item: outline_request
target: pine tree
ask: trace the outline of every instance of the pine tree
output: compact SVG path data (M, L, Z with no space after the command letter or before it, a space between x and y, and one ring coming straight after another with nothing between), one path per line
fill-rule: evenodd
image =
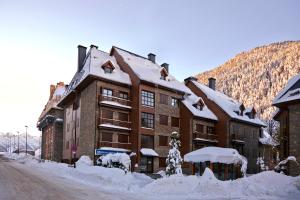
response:
M170 148L169 153L166 160L167 167L166 168L166 175L169 176L175 174L182 174L181 163L182 165L182 159L180 153L180 152L178 149L181 145L179 138L180 138L180 134L177 132L172 132L170 138L170 144L169 142Z

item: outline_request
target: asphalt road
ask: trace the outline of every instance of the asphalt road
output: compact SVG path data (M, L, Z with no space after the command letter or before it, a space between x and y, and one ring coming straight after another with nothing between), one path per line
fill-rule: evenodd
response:
M102 192L88 186L77 183L58 177L50 177L36 170L36 171L29 168L26 165L11 161L1 155L0 156L0 200L68 200L89 200L104 199L102 200L128 199L128 197L112 193Z

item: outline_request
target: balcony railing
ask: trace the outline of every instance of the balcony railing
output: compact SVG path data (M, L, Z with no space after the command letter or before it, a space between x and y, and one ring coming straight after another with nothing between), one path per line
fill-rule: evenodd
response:
M217 135L215 134L204 133L198 132L194 132L194 139L197 138L209 140L210 140L214 141L212 140L217 140Z
M130 106L131 108L131 102L130 100L117 97L114 96L100 95L99 94L98 99L99 103L103 102L101 101L106 101L118 103L125 106Z
M98 125L105 124L110 124L116 126L118 126L130 129L131 127L131 122L129 121L123 121L115 119L101 118L99 118L98 121Z
M109 147L118 148L129 149L130 151L131 147L131 143L126 143L112 142L100 141L100 147Z

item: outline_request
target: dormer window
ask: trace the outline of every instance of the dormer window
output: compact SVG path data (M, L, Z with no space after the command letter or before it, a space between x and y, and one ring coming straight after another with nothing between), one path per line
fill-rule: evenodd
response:
M192 105L197 109L201 111L203 110L205 104L204 103L202 99L198 99L200 100L196 103Z
M245 109L245 107L242 103L239 108L240 110L240 114L242 117L244 113L243 113Z
M112 73L115 68L111 61L108 61L102 65L102 69L104 70L104 73L108 74Z
M252 107L251 111L246 113L246 114L250 119L254 119L256 114L256 110L253 108Z
M161 73L160 79L162 80L166 80L166 79L168 75L168 73L166 69L162 67L161 70L160 74Z

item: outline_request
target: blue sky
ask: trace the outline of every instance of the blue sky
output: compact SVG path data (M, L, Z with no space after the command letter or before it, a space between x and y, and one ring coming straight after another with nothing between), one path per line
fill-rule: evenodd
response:
M0 119L3 123L0 127L0 131L14 131L24 129L24 124L28 124L33 132L36 132L35 123L49 95L49 84L61 81L69 82L75 72L77 59L77 44L88 46L93 43L108 52L112 44L145 56L150 52L156 54L159 63L169 62L171 73L181 80L187 77L213 68L223 63L241 51L245 51L257 46L280 41L300 39L300 1L294 0L258 0L246 1L240 0L174 1L141 1L118 0L100 1L75 1L6 1L0 0L0 42L1 46L0 57L2 61L0 87L1 91L0 102Z

